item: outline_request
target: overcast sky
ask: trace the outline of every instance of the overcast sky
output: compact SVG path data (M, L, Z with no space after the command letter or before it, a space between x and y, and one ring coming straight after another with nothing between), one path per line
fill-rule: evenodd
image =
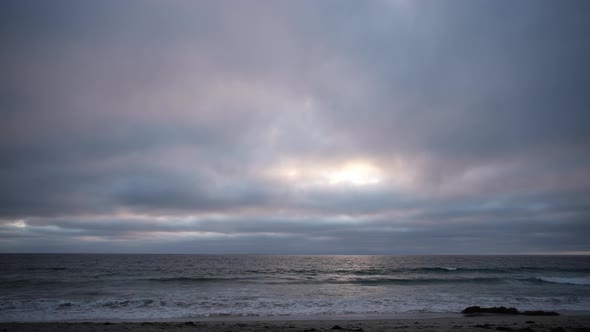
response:
M590 253L590 1L401 0L239 1L55 1L2 0L0 8L0 252L305 253L324 254L489 253Z

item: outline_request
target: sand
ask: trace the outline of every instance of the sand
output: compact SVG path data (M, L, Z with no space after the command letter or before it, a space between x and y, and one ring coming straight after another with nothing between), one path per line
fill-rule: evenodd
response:
M232 320L222 321L200 321L196 320L183 322L113 322L41 323L0 323L0 332L16 331L23 332L29 332L36 331L40 332L67 331L93 332L112 331L174 331L178 332L189 331L227 332L234 331L261 331L318 332L322 331L337 332L355 331L359 332L382 331L489 331L572 331L579 332L586 331L590 332L590 316L577 316L535 317L504 315L483 316L448 318L408 319L338 320L255 320L239 321Z

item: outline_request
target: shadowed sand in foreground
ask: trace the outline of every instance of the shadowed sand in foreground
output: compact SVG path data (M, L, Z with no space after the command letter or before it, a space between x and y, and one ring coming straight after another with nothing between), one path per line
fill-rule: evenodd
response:
M155 322L138 322L134 323L124 322L113 323L109 322L55 323L0 323L0 331L5 332L13 331L28 332L78 331L82 332L123 331L196 331L222 332L247 331L263 331L316 332L324 331L333 332L339 332L354 331L358 332L383 331L493 331L539 331L548 332L573 331L577 332L590 331L590 315L586 315L543 317L533 317L506 315L497 315L493 316L485 316L446 318L416 319L366 320L299 320L219 321Z

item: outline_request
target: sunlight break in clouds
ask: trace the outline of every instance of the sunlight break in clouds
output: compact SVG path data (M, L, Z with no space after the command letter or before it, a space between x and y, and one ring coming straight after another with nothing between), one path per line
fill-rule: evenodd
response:
M5 225L12 227L19 228L19 229L23 229L26 227L27 227L25 220L21 219L10 222Z
M381 183L385 178L384 172L378 167L372 163L364 161L350 161L338 164L290 163L286 165L276 167L270 170L270 174L291 185L299 187L318 186L340 186L344 187L351 186L355 186L359 187L377 185Z
M337 185L350 185L361 186L379 184L382 180L382 176L380 170L371 164L365 163L359 163L354 162L350 163L347 163L341 167L336 169L327 171L324 175L328 180L330 184Z

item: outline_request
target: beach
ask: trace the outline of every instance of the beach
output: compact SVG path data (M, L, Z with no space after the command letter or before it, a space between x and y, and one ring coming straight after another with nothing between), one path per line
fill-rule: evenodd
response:
M128 331L132 332L137 331L198 331L219 332L242 331L300 331L304 332L325 331L337 332L354 331L360 332L399 331L515 331L541 331L545 332L572 331L580 332L585 331L590 331L590 315L581 315L546 317L534 317L507 315L496 315L494 316L483 316L444 318L410 319L391 319L345 320L332 319L322 320L240 320L194 321L174 322L82 322L70 323L66 322L34 323L0 323L0 331L39 332L70 331L89 332Z

